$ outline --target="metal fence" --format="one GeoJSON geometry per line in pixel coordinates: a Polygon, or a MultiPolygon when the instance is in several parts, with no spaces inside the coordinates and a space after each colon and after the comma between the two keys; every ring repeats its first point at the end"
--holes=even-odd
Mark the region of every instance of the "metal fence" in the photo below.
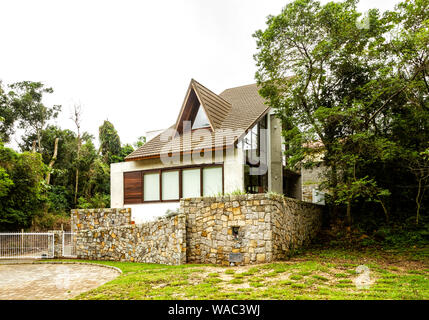
{"type": "Polygon", "coordinates": [[[62,255],[65,257],[76,257],[76,233],[70,232],[63,232],[62,247],[62,255]]]}
{"type": "Polygon", "coordinates": [[[17,233],[0,233],[0,259],[8,259],[37,258],[54,258],[54,235],[51,233],[29,233],[19,232],[17,233]]]}

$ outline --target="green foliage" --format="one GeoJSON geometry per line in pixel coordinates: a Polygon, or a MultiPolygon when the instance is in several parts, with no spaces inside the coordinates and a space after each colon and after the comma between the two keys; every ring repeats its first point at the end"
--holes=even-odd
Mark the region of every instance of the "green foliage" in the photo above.
{"type": "Polygon", "coordinates": [[[2,193],[0,196],[0,230],[16,230],[20,228],[26,228],[31,226],[32,219],[42,211],[46,200],[45,191],[44,175],[46,171],[46,167],[42,162],[40,154],[25,152],[21,154],[17,153],[11,149],[0,146],[0,161],[2,176],[2,193]]]}
{"type": "Polygon", "coordinates": [[[0,167],[0,197],[6,196],[7,195],[10,188],[11,187],[13,186],[13,182],[9,177],[9,176],[4,168],[0,167]]]}
{"type": "Polygon", "coordinates": [[[112,163],[122,162],[124,161],[126,156],[127,156],[134,151],[134,147],[129,144],[127,144],[122,146],[120,151],[119,155],[113,155],[111,158],[112,163]]]}
{"type": "Polygon", "coordinates": [[[56,118],[61,110],[61,106],[57,105],[50,107],[45,106],[42,101],[44,94],[52,94],[54,89],[45,87],[45,85],[39,82],[23,81],[10,85],[11,91],[9,92],[10,100],[10,104],[17,116],[18,123],[18,127],[26,130],[27,134],[33,134],[37,137],[36,141],[39,152],[41,148],[41,133],[49,120],[56,118]]]}
{"type": "Polygon", "coordinates": [[[33,220],[31,228],[32,231],[36,231],[57,230],[61,230],[61,226],[65,230],[70,230],[71,227],[70,222],[70,217],[66,214],[58,214],[49,212],[42,215],[37,215],[33,220]]]}
{"type": "Polygon", "coordinates": [[[323,190],[328,190],[327,201],[338,208],[346,207],[348,223],[352,221],[352,207],[358,215],[368,214],[366,202],[379,203],[378,210],[371,207],[370,215],[381,210],[387,222],[393,214],[396,218],[409,215],[414,205],[417,223],[423,208],[427,208],[428,164],[423,154],[429,148],[429,88],[428,84],[429,48],[429,2],[425,0],[415,0],[403,2],[393,12],[386,12],[383,16],[375,9],[368,12],[368,26],[356,23],[362,16],[356,9],[357,1],[331,2],[323,5],[313,0],[296,0],[286,5],[279,15],[267,17],[267,29],[256,31],[257,51],[255,58],[258,68],[256,78],[261,87],[260,93],[269,103],[283,123],[283,133],[286,143],[286,165],[293,170],[303,167],[312,167],[322,162],[327,169],[323,190]]]}
{"type": "Polygon", "coordinates": [[[65,186],[57,185],[49,185],[48,188],[47,198],[48,202],[48,207],[50,212],[54,212],[60,214],[65,214],[69,212],[70,208],[70,204],[72,200],[72,193],[65,186]]]}
{"type": "Polygon", "coordinates": [[[139,148],[145,144],[146,142],[146,137],[144,136],[140,136],[134,144],[135,149],[136,148],[139,148]]]}
{"type": "Polygon", "coordinates": [[[109,207],[110,203],[110,195],[98,193],[97,193],[89,199],[87,199],[83,197],[79,197],[77,207],[81,209],[100,208],[104,208],[109,207]]]}
{"type": "Polygon", "coordinates": [[[99,127],[100,150],[103,158],[103,161],[108,164],[112,163],[120,158],[121,150],[121,144],[119,136],[116,130],[111,122],[105,120],[102,126],[99,127]]]}
{"type": "Polygon", "coordinates": [[[10,96],[6,92],[1,81],[0,82],[0,120],[1,118],[0,125],[0,141],[9,142],[11,136],[14,132],[14,124],[17,119],[17,113],[13,109],[10,104],[10,96]]]}

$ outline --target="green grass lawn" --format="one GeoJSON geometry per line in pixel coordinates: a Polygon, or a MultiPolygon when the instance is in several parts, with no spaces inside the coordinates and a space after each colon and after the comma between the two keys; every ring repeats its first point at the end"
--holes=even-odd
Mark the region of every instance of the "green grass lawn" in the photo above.
{"type": "Polygon", "coordinates": [[[192,265],[172,266],[138,263],[93,261],[91,262],[111,265],[119,268],[124,272],[121,276],[95,289],[75,297],[75,299],[243,299],[429,299],[429,248],[398,251],[381,251],[377,250],[361,251],[349,251],[334,249],[318,249],[308,250],[296,255],[288,261],[259,265],[240,267],[222,267],[211,265],[192,265]],[[355,268],[360,265],[366,265],[370,271],[370,287],[366,289],[358,289],[354,282],[358,275],[355,268]]]}

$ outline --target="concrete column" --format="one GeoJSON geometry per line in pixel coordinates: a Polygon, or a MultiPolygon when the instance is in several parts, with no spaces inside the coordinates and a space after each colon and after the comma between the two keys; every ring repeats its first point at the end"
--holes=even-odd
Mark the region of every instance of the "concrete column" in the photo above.
{"type": "Polygon", "coordinates": [[[128,163],[123,162],[121,163],[114,163],[110,165],[110,182],[111,208],[121,208],[124,206],[123,193],[124,195],[123,182],[123,173],[128,163]]]}
{"type": "Polygon", "coordinates": [[[61,258],[63,255],[63,245],[62,247],[63,241],[63,235],[64,231],[60,231],[54,230],[56,231],[48,231],[48,233],[52,233],[54,238],[54,258],[61,258]]]}
{"type": "Polygon", "coordinates": [[[281,130],[282,132],[281,120],[277,118],[274,114],[268,114],[269,135],[268,158],[269,163],[268,176],[268,191],[275,192],[281,194],[283,193],[283,176],[282,153],[282,141],[281,130]]]}

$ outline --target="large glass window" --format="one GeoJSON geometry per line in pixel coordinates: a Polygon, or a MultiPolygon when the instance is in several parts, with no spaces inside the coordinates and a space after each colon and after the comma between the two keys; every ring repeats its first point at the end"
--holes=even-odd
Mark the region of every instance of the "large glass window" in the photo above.
{"type": "Polygon", "coordinates": [[[200,171],[200,167],[195,169],[186,169],[182,170],[182,197],[185,198],[200,197],[201,195],[200,171]]]}
{"type": "Polygon", "coordinates": [[[253,193],[262,193],[267,191],[268,187],[268,133],[267,116],[264,116],[244,137],[240,146],[245,150],[246,160],[244,176],[245,186],[246,192],[253,193]]]}
{"type": "Polygon", "coordinates": [[[181,198],[191,198],[203,196],[217,196],[223,192],[223,167],[218,165],[210,166],[201,166],[167,168],[163,169],[131,172],[124,173],[124,202],[128,204],[133,203],[173,201],[177,201],[181,198]]]}
{"type": "Polygon", "coordinates": [[[145,173],[144,176],[144,201],[158,201],[160,200],[160,196],[159,192],[160,188],[159,173],[145,173]]]}
{"type": "Polygon", "coordinates": [[[162,200],[178,200],[179,198],[179,171],[166,171],[162,172],[162,200]]]}
{"type": "Polygon", "coordinates": [[[213,196],[222,193],[222,167],[206,167],[208,168],[203,168],[203,196],[213,196]]]}

